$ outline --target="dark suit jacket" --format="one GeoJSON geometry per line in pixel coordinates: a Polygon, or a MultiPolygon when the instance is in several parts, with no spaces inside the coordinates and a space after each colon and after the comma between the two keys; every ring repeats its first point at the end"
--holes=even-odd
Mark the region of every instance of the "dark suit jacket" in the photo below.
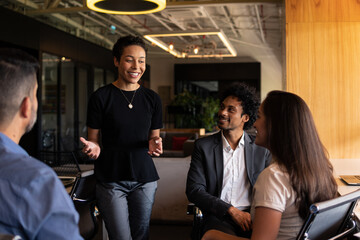
{"type": "MultiPolygon", "coordinates": [[[[221,132],[220,132],[210,136],[198,139],[195,143],[190,166],[187,178],[186,193],[189,201],[193,203],[201,209],[206,214],[210,214],[222,219],[226,214],[231,204],[227,203],[220,199],[222,189],[223,177],[223,147],[221,135],[221,132]]],[[[250,136],[244,131],[245,137],[244,135],[245,144],[244,148],[245,156],[245,166],[246,164],[248,178],[252,188],[261,171],[270,164],[271,158],[270,152],[265,148],[255,145],[254,138],[250,136]]]]}

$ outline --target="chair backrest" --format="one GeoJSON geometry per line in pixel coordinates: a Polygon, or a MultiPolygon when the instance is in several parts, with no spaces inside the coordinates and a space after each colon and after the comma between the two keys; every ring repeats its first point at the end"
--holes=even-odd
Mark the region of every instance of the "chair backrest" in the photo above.
{"type": "Polygon", "coordinates": [[[95,200],[96,196],[95,193],[96,179],[94,174],[94,170],[88,170],[90,171],[79,172],[76,177],[73,187],[70,193],[71,198],[75,201],[83,201],[81,202],[87,201],[91,201],[95,200]]]}
{"type": "MultiPolygon", "coordinates": [[[[331,239],[332,238],[337,239],[337,235],[341,235],[346,229],[348,225],[352,220],[352,214],[357,202],[360,197],[360,190],[326,201],[318,203],[311,205],[310,210],[310,214],[299,233],[296,240],[308,239],[315,240],[331,239]]],[[[346,233],[349,233],[355,230],[355,226],[351,226],[354,228],[347,231],[346,233]]]]}
{"type": "Polygon", "coordinates": [[[98,221],[96,217],[96,212],[95,208],[96,200],[95,190],[96,186],[96,179],[94,174],[94,170],[89,170],[91,171],[79,172],[77,176],[73,187],[70,193],[70,195],[74,203],[74,205],[80,217],[79,224],[79,230],[82,237],[87,240],[93,238],[97,232],[98,228],[98,221]]]}

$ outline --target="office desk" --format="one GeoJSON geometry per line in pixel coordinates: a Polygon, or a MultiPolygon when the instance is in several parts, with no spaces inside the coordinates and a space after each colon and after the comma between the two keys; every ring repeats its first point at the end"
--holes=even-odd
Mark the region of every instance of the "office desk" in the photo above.
{"type": "MultiPolygon", "coordinates": [[[[336,179],[338,186],[338,191],[340,195],[344,195],[345,194],[356,190],[360,188],[360,186],[352,186],[346,185],[343,181],[338,178],[339,175],[359,175],[360,171],[360,159],[331,159],[331,162],[334,168],[334,175],[336,179]]],[[[355,210],[355,214],[357,218],[357,222],[359,227],[360,227],[360,204],[359,202],[355,210]]]]}

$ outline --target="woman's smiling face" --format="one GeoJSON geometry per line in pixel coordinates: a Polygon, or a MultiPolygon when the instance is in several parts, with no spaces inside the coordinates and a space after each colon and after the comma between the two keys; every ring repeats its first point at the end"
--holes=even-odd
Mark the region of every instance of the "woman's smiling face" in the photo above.
{"type": "Polygon", "coordinates": [[[255,144],[256,144],[263,147],[268,148],[268,144],[267,142],[268,136],[267,136],[268,134],[266,122],[266,118],[263,112],[263,104],[261,104],[259,109],[258,112],[257,120],[255,121],[254,125],[253,125],[256,130],[257,133],[256,134],[255,144]]]}
{"type": "Polygon", "coordinates": [[[118,63],[115,57],[114,62],[115,65],[118,69],[119,79],[125,83],[136,84],[141,78],[146,69],[146,53],[144,49],[140,46],[136,45],[131,45],[126,47],[125,47],[118,63]]]}

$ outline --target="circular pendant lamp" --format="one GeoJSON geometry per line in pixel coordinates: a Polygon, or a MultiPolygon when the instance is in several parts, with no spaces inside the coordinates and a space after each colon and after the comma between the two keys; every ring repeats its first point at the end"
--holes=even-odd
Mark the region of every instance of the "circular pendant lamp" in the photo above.
{"type": "Polygon", "coordinates": [[[163,10],[166,6],[166,0],[87,0],[87,7],[92,10],[99,12],[110,14],[134,15],[141,14],[146,14],[155,12],[163,10]]]}

